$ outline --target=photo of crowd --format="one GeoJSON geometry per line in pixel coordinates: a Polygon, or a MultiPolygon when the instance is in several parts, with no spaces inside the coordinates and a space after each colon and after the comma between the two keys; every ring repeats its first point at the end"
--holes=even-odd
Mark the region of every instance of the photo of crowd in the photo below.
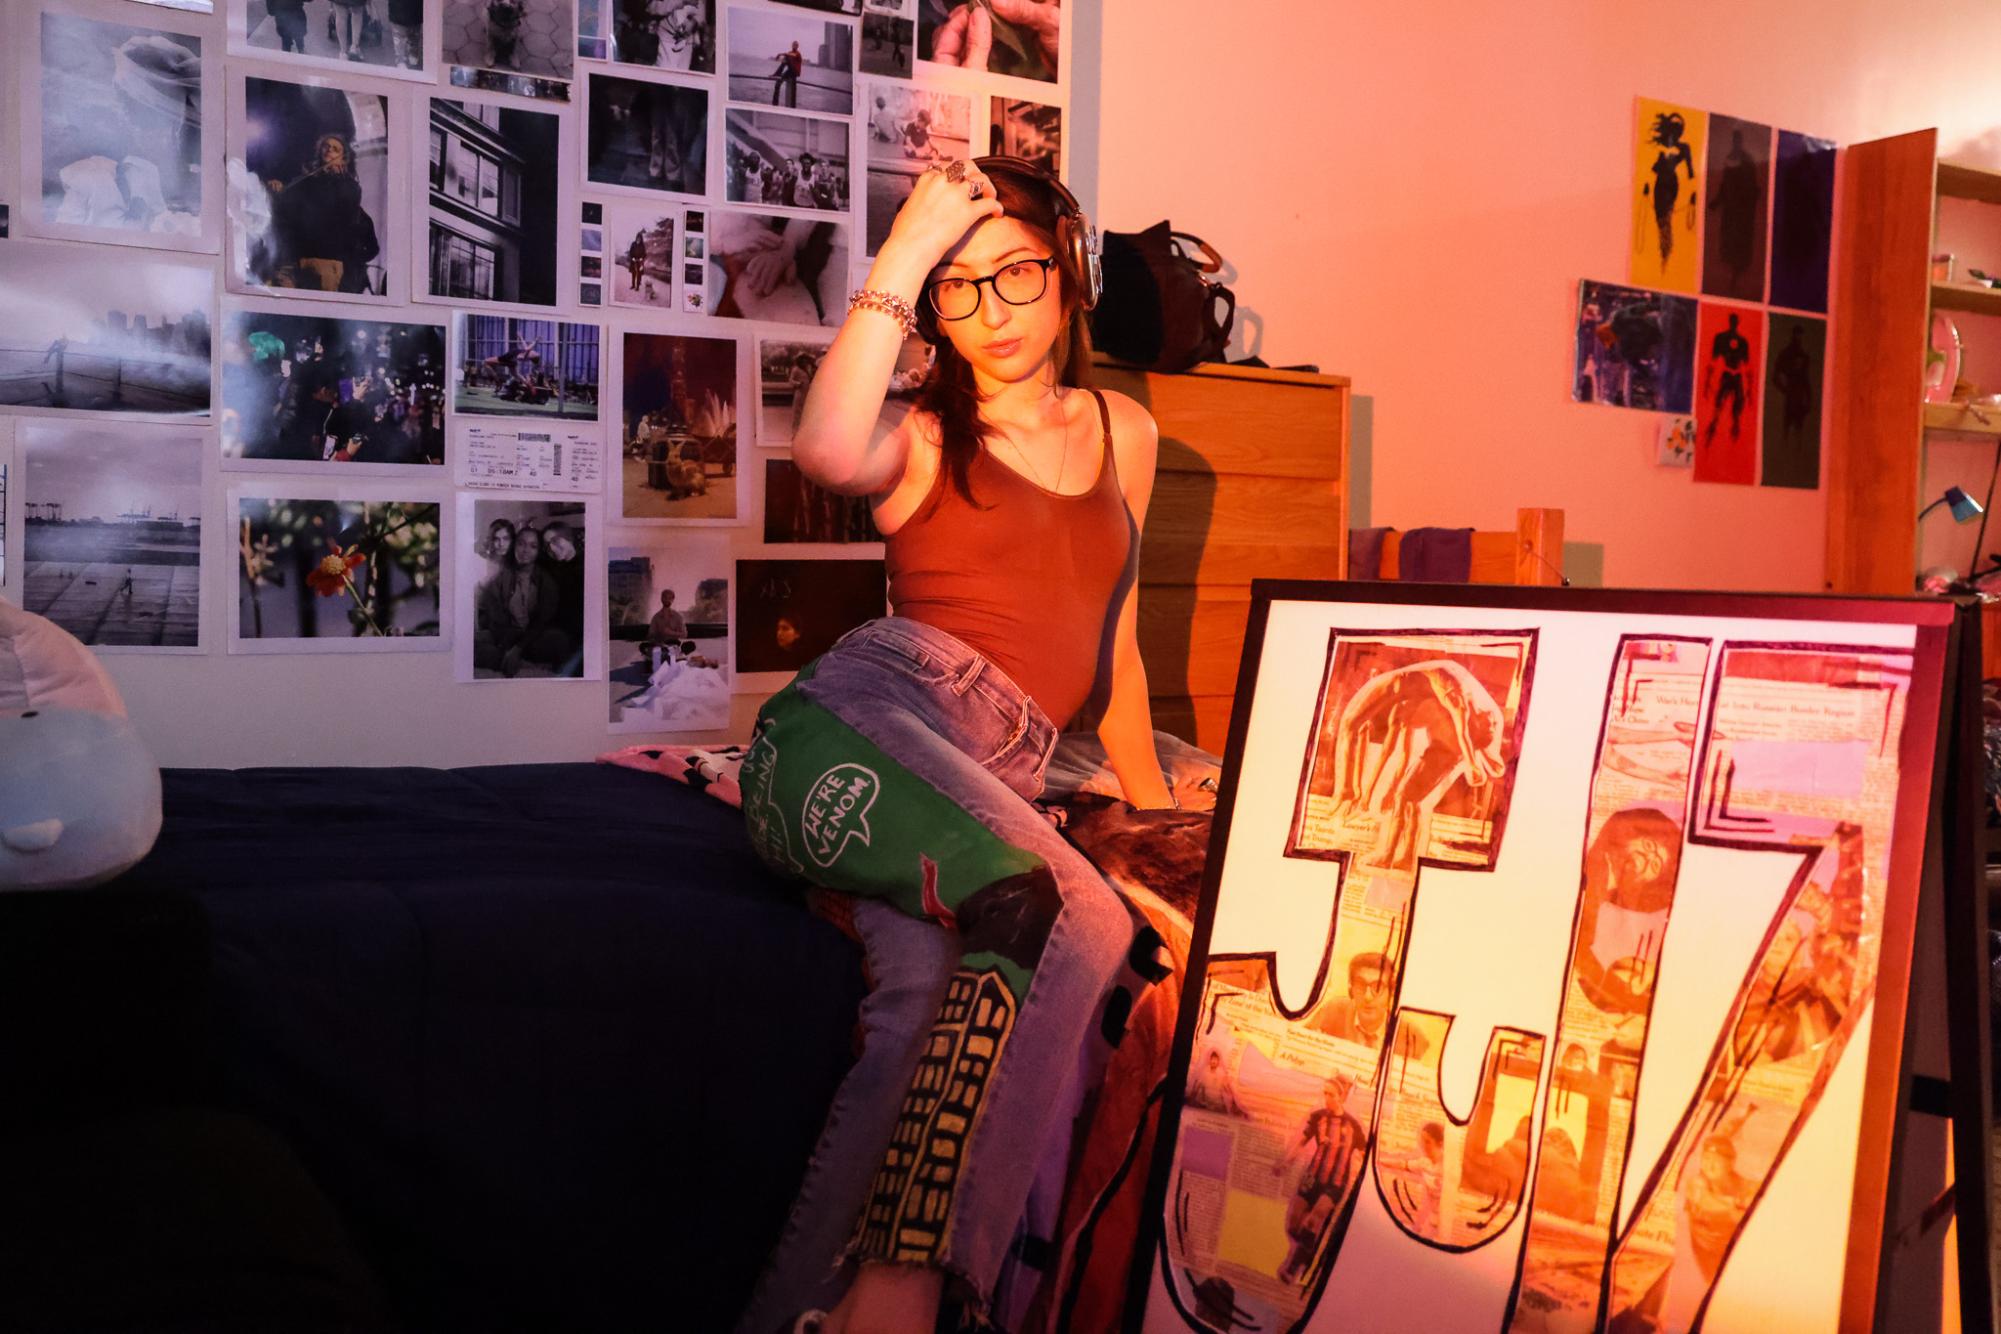
{"type": "Polygon", "coordinates": [[[582,678],[584,670],[587,511],[583,501],[545,501],[462,497],[461,505],[471,518],[462,528],[468,551],[461,588],[470,583],[472,629],[456,649],[461,680],[582,678]]]}
{"type": "Polygon", "coordinates": [[[445,330],[440,326],[232,309],[227,313],[223,346],[221,455],[228,460],[440,466],[445,462],[444,398],[445,330]]]}
{"type": "Polygon", "coordinates": [[[849,125],[844,121],[734,108],[727,112],[727,162],[726,197],[733,202],[842,213],[850,207],[849,125]]]}
{"type": "Polygon", "coordinates": [[[240,287],[383,298],[391,278],[386,254],[390,172],[390,105],[385,95],[250,76],[243,81],[243,142],[231,145],[231,161],[243,170],[231,206],[236,266],[232,278],[240,287]]]}
{"type": "Polygon", "coordinates": [[[42,221],[53,228],[82,229],[85,236],[188,249],[203,242],[204,133],[215,133],[203,118],[202,40],[196,35],[46,12],[40,15],[40,142],[38,146],[42,221]]]}

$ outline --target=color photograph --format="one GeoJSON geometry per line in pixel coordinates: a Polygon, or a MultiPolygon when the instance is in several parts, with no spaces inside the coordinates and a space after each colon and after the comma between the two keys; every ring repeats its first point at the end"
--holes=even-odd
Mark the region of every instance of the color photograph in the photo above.
{"type": "Polygon", "coordinates": [[[853,113],[857,31],[852,23],[797,13],[734,6],[729,9],[728,92],[729,100],[813,112],[845,115],[853,113]]]}
{"type": "Polygon", "coordinates": [[[455,678],[461,681],[536,679],[582,679],[586,676],[587,578],[592,521],[587,502],[459,496],[461,552],[457,569],[457,624],[470,630],[454,637],[455,678]]]}
{"type": "Polygon", "coordinates": [[[441,50],[445,65],[546,80],[566,81],[573,77],[575,14],[573,0],[443,0],[441,50]]]}
{"type": "Polygon", "coordinates": [[[437,467],[445,463],[445,328],[440,325],[391,322],[230,306],[225,313],[222,359],[221,444],[225,467],[277,463],[291,464],[284,471],[315,471],[322,465],[347,465],[361,472],[398,472],[407,467],[437,467]]]}
{"type": "Polygon", "coordinates": [[[1063,5],[1057,0],[1017,0],[997,6],[987,0],[918,0],[919,58],[934,63],[1047,82],[1058,79],[1063,5]]]}
{"type": "Polygon", "coordinates": [[[726,114],[726,197],[732,202],[846,214],[850,207],[849,122],[732,107],[726,114]]]}
{"type": "Polygon", "coordinates": [[[834,327],[845,319],[850,257],[849,229],[845,223],[728,209],[709,210],[706,295],[710,314],[761,321],[834,327]]]}
{"type": "Polygon", "coordinates": [[[428,205],[428,295],[436,298],[552,306],[557,300],[561,119],[556,115],[487,103],[432,97],[429,115],[431,142],[428,205]]]}
{"type": "Polygon", "coordinates": [[[592,72],[587,82],[587,179],[595,184],[702,196],[707,190],[709,92],[703,88],[592,72]]]}
{"type": "Polygon", "coordinates": [[[1820,485],[1823,394],[1825,390],[1827,322],[1818,318],[1774,312],[1768,316],[1769,334],[1766,364],[1761,485],[1814,489],[1820,485]]]}
{"type": "Polygon", "coordinates": [[[886,567],[881,559],[743,559],[736,562],[737,617],[735,662],[738,672],[794,672],[828,650],[845,631],[886,614],[886,567]]]}
{"type": "Polygon", "coordinates": [[[384,94],[250,76],[243,80],[241,135],[230,144],[230,163],[242,173],[232,179],[232,287],[367,299],[387,299],[392,274],[387,251],[393,224],[390,103],[384,94]]]}
{"type": "Polygon", "coordinates": [[[730,560],[726,540],[676,540],[612,547],[607,565],[609,730],[616,733],[711,731],[731,726],[730,560]]]}
{"type": "Polygon", "coordinates": [[[669,310],[674,309],[674,270],[680,255],[676,245],[676,219],[680,210],[650,203],[615,201],[605,204],[605,232],[609,272],[607,293],[611,304],[669,310]]]}
{"type": "Polygon", "coordinates": [[[1632,222],[1629,279],[1636,286],[1683,293],[1696,293],[1702,246],[1701,176],[1707,119],[1706,112],[1643,98],[1637,100],[1634,172],[1631,188],[1632,222]]]}
{"type": "Polygon", "coordinates": [[[95,251],[11,241],[0,247],[0,309],[8,313],[0,332],[0,407],[73,410],[169,417],[206,417],[210,409],[210,363],[214,305],[213,265],[141,256],[129,250],[95,251]]]}
{"type": "Polygon", "coordinates": [[[897,212],[913,190],[918,176],[932,164],[972,157],[970,100],[965,96],[903,85],[872,82],[864,87],[868,104],[866,129],[867,193],[866,214],[867,254],[874,255],[889,232],[897,212]]]}
{"type": "Polygon", "coordinates": [[[39,136],[22,146],[39,167],[41,206],[32,229],[51,236],[214,252],[220,242],[213,199],[205,200],[204,161],[221,101],[205,84],[202,38],[169,29],[99,21],[71,14],[41,11],[39,64],[23,72],[38,81],[39,136]]]}
{"type": "Polygon", "coordinates": [[[125,429],[84,422],[22,422],[19,434],[24,522],[22,550],[22,606],[48,618],[86,644],[108,650],[196,650],[200,643],[200,611],[203,435],[191,430],[155,430],[137,436],[125,429]]]}
{"type": "Polygon", "coordinates": [[[1772,129],[1766,125],[1713,113],[1709,118],[1709,149],[1706,190],[1702,291],[1706,295],[1755,302],[1764,300],[1769,207],[1772,179],[1772,129]]]}
{"type": "Polygon", "coordinates": [[[1828,302],[1829,267],[1837,148],[1833,142],[1781,129],[1778,135],[1774,184],[1770,304],[1805,311],[1826,312],[1828,302]]]}
{"type": "Polygon", "coordinates": [[[1694,480],[1749,485],[1758,481],[1758,426],[1763,415],[1764,311],[1703,301],[1700,308],[1696,344],[1700,357],[1694,409],[1697,424],[1694,480]]]}
{"type": "Polygon", "coordinates": [[[622,517],[627,520],[684,520],[733,521],[738,515],[738,479],[737,342],[733,339],[627,332],[622,336],[622,517]]]}
{"type": "Polygon", "coordinates": [[[1059,108],[1028,101],[997,96],[991,99],[989,153],[1022,158],[1056,176],[1061,176],[1061,136],[1062,114],[1059,108]]]}
{"type": "Polygon", "coordinates": [[[874,524],[868,497],[840,494],[810,482],[790,458],[772,458],[765,461],[763,541],[768,544],[819,543],[870,543],[883,541],[874,524]]]}
{"type": "Polygon", "coordinates": [[[415,78],[426,75],[425,0],[245,0],[240,4],[230,4],[232,53],[328,66],[363,64],[373,73],[415,78]]]}
{"type": "Polygon", "coordinates": [[[582,0],[579,16],[579,54],[584,57],[684,73],[713,74],[716,69],[717,33],[716,0],[582,0]]]}
{"type": "Polygon", "coordinates": [[[1581,283],[1572,391],[1575,402],[1678,413],[1691,412],[1696,302],[1692,299],[1588,280],[1581,283]]]}
{"type": "Polygon", "coordinates": [[[600,391],[600,328],[595,324],[468,313],[456,316],[452,409],[456,413],[596,421],[600,391]]]}
{"type": "Polygon", "coordinates": [[[321,652],[434,650],[442,647],[440,599],[441,506],[435,501],[269,496],[232,492],[230,504],[238,581],[231,611],[231,652],[321,652]]]}

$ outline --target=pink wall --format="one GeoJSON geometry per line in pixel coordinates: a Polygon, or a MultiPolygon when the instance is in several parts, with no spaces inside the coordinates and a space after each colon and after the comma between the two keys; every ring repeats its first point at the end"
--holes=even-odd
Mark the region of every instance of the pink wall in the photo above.
{"type": "Polygon", "coordinates": [[[1656,8],[1579,3],[1359,5],[1292,0],[1225,6],[1210,0],[1109,0],[1077,6],[1078,69],[1101,66],[1100,86],[1077,82],[1075,183],[1109,228],[1135,230],[1164,217],[1211,240],[1235,265],[1240,331],[1233,357],[1253,349],[1273,364],[1314,361],[1374,401],[1357,449],[1369,459],[1368,517],[1379,524],[1511,527],[1517,504],[1563,506],[1571,543],[1601,544],[1607,585],[1807,590],[1822,587],[1824,524],[1822,493],[1710,485],[1653,464],[1654,415],[1572,404],[1567,392],[1578,279],[1626,279],[1628,140],[1635,94],[1655,96],[1850,142],[1936,124],[1949,154],[2001,167],[2001,99],[1994,94],[1992,53],[2001,48],[2001,6],[1982,0],[1899,6],[1875,0],[1701,0],[1656,8]]]}

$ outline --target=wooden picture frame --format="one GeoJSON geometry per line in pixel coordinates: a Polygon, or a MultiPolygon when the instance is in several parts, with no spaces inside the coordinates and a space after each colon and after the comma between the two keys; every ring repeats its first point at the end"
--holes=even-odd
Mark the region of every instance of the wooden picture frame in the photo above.
{"type": "Polygon", "coordinates": [[[1929,994],[1950,1012],[1983,1003],[1975,954],[1919,935],[1921,899],[1955,942],[1984,908],[1969,868],[1967,810],[1945,822],[1969,761],[1959,696],[1973,637],[1940,600],[1259,581],[1255,585],[1219,800],[1126,1310],[1127,1331],[1703,1328],[1868,1329],[1914,1300],[1944,1300],[1945,1152],[1910,1153],[1917,1117],[1950,1101],[1958,1175],[1965,1328],[1988,1328],[1985,1014],[1923,1014],[1929,994]],[[1935,1070],[1949,1031],[1956,1078],[1944,1085],[1935,1070]]]}

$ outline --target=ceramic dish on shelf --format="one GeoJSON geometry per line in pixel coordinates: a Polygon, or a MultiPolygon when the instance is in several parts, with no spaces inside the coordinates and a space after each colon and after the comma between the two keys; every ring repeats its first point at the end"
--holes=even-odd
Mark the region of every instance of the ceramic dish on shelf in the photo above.
{"type": "Polygon", "coordinates": [[[1963,343],[1956,325],[1949,314],[1941,312],[1933,314],[1930,337],[1930,353],[1926,361],[1924,401],[1934,403],[1949,403],[1960,373],[1963,357],[1963,343]]]}

